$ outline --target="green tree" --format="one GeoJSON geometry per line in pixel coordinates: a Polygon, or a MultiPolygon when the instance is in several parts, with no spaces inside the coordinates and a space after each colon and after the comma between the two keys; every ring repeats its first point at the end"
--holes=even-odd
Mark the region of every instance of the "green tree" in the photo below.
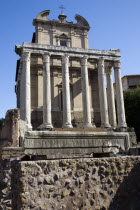
{"type": "Polygon", "coordinates": [[[125,105],[126,119],[128,126],[129,127],[134,127],[137,137],[137,140],[140,141],[140,88],[139,86],[135,89],[130,89],[124,92],[124,101],[125,105]]]}
{"type": "Polygon", "coordinates": [[[4,123],[4,118],[0,118],[0,126],[1,128],[4,123]]]}

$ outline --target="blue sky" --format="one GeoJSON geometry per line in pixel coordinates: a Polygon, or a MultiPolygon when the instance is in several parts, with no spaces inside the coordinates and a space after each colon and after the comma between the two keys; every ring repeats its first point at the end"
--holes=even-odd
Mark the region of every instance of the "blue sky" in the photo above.
{"type": "Polygon", "coordinates": [[[103,50],[116,49],[121,49],[122,60],[122,76],[129,74],[140,74],[140,0],[69,0],[3,0],[5,1],[0,0],[1,6],[0,18],[1,22],[0,43],[0,51],[1,49],[0,58],[0,118],[5,116],[6,111],[16,107],[16,97],[14,91],[15,82],[16,62],[18,58],[14,51],[15,44],[21,44],[24,42],[31,42],[33,30],[32,21],[40,11],[51,9],[50,19],[57,19],[60,12],[59,6],[62,4],[67,8],[64,12],[67,16],[67,21],[74,21],[75,14],[82,15],[89,23],[91,27],[89,34],[89,42],[90,48],[103,50]]]}

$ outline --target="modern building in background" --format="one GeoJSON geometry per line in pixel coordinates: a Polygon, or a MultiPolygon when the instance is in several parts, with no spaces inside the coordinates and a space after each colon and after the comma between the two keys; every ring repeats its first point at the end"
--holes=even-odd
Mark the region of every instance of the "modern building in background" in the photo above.
{"type": "Polygon", "coordinates": [[[130,89],[134,89],[135,88],[139,85],[140,85],[140,75],[126,75],[122,77],[122,83],[123,91],[130,89]]]}

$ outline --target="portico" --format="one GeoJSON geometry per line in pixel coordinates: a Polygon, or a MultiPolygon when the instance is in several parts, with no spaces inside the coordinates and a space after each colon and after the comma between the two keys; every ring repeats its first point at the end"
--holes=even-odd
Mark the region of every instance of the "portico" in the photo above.
{"type": "MultiPolygon", "coordinates": [[[[43,46],[44,50],[41,45],[32,44],[28,43],[24,43],[22,47],[17,47],[17,51],[21,52],[21,48],[23,52],[21,55],[22,60],[21,65],[21,93],[22,96],[20,100],[21,108],[21,116],[25,122],[27,131],[32,129],[31,120],[31,83],[30,60],[32,59],[32,55],[37,53],[42,56],[43,82],[43,123],[41,126],[42,129],[49,129],[53,127],[52,119],[51,102],[51,65],[50,63],[54,56],[58,56],[61,62],[62,81],[63,103],[63,128],[72,128],[71,109],[71,102],[72,98],[70,96],[70,60],[77,59],[81,65],[80,69],[81,79],[82,102],[83,118],[83,128],[95,127],[95,122],[91,118],[91,99],[89,89],[89,72],[88,68],[89,64],[88,60],[94,59],[94,63],[96,61],[98,77],[98,87],[99,91],[100,111],[101,123],[100,127],[105,128],[115,128],[117,127],[122,128],[126,128],[126,124],[125,117],[123,96],[121,84],[120,67],[120,52],[115,50],[105,51],[101,51],[81,49],[75,49],[76,53],[74,52],[72,48],[43,46]],[[115,105],[115,101],[113,85],[112,76],[112,68],[114,68],[115,79],[116,85],[116,92],[117,108],[115,105]],[[116,107],[117,109],[117,114],[118,122],[117,124],[116,117],[116,107]],[[107,79],[107,87],[106,84],[105,79],[107,79]]],[[[90,69],[90,71],[95,71],[94,69],[90,69]]]]}

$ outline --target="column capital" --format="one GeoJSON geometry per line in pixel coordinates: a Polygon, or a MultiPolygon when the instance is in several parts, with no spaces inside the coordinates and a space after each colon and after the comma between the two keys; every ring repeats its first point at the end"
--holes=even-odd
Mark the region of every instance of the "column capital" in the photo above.
{"type": "Polygon", "coordinates": [[[104,67],[104,57],[99,57],[98,63],[103,69],[104,67]]]}
{"type": "Polygon", "coordinates": [[[104,57],[102,56],[100,57],[99,57],[98,61],[100,62],[104,62],[104,57]]]}
{"type": "Polygon", "coordinates": [[[67,54],[63,54],[62,57],[62,64],[64,64],[68,63],[69,59],[69,55],[67,54]]]}
{"type": "Polygon", "coordinates": [[[100,57],[98,61],[98,74],[103,75],[105,74],[105,71],[104,68],[105,70],[104,66],[105,68],[104,62],[104,58],[102,57],[100,57]]]}
{"type": "Polygon", "coordinates": [[[121,64],[120,60],[116,60],[115,62],[114,60],[114,68],[120,68],[121,64]]]}
{"type": "Polygon", "coordinates": [[[69,58],[69,54],[66,53],[62,55],[62,57],[69,58]]]}
{"type": "Polygon", "coordinates": [[[112,69],[113,65],[111,63],[107,62],[105,64],[105,72],[107,75],[111,75],[112,73],[112,69]]]}
{"type": "Polygon", "coordinates": [[[87,55],[83,55],[85,56],[81,57],[81,64],[82,66],[87,65],[88,57],[87,55]]]}
{"type": "Polygon", "coordinates": [[[48,52],[47,52],[42,55],[43,57],[43,63],[50,63],[50,55],[52,55],[48,52]]]}
{"type": "Polygon", "coordinates": [[[51,55],[51,53],[50,52],[46,52],[42,54],[43,58],[48,57],[52,56],[51,55]]]}
{"type": "Polygon", "coordinates": [[[88,57],[89,56],[85,55],[81,58],[84,59],[88,59],[88,57]]]}
{"type": "Polygon", "coordinates": [[[51,53],[49,52],[45,52],[41,55],[45,55],[48,56],[46,55],[51,56],[51,53]]]}
{"type": "Polygon", "coordinates": [[[30,54],[32,53],[28,52],[23,52],[22,55],[22,62],[26,62],[26,61],[30,60],[30,54]]]}

